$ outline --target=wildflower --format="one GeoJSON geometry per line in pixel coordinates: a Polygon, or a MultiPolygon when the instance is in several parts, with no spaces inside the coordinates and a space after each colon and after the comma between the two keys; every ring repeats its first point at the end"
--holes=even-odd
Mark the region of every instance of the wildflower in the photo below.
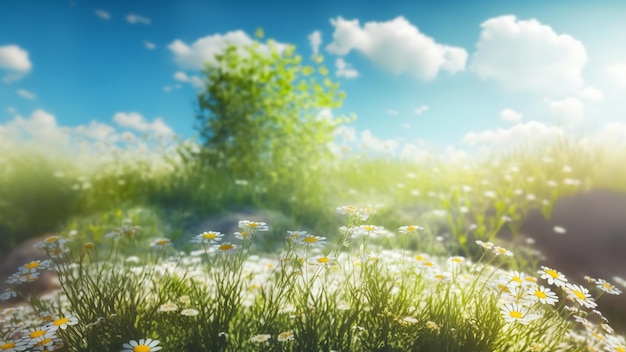
{"type": "Polygon", "coordinates": [[[601,290],[607,293],[615,295],[619,295],[623,292],[622,291],[610,283],[602,279],[598,279],[594,280],[597,287],[601,290]]]}
{"type": "Polygon", "coordinates": [[[323,266],[332,264],[333,260],[333,259],[326,256],[317,256],[311,260],[311,264],[314,265],[318,265],[323,266]]]}
{"type": "Polygon", "coordinates": [[[31,273],[27,273],[17,272],[10,276],[6,281],[6,283],[13,284],[15,283],[20,284],[27,282],[33,282],[39,279],[39,272],[31,273]]]}
{"type": "Polygon", "coordinates": [[[238,222],[238,227],[244,231],[254,234],[259,231],[268,231],[269,228],[265,222],[260,222],[245,220],[243,220],[238,222]]]}
{"type": "Polygon", "coordinates": [[[548,304],[554,306],[557,301],[558,303],[558,296],[548,288],[541,286],[536,286],[529,290],[528,294],[533,300],[537,300],[544,304],[548,304]]]}
{"type": "Polygon", "coordinates": [[[56,338],[55,332],[50,330],[46,328],[32,328],[30,329],[22,330],[21,332],[23,339],[28,341],[28,344],[32,346],[37,343],[48,338],[56,338]]]}
{"type": "Polygon", "coordinates": [[[167,303],[161,305],[158,310],[160,312],[172,312],[178,310],[178,306],[176,304],[171,302],[167,302],[167,303]]]}
{"type": "Polygon", "coordinates": [[[572,284],[567,283],[564,288],[569,298],[575,301],[584,307],[592,309],[597,307],[597,305],[591,297],[588,290],[582,286],[578,285],[572,284]]]}
{"type": "Polygon", "coordinates": [[[231,252],[235,251],[237,248],[237,246],[228,242],[223,243],[223,244],[215,246],[216,250],[217,250],[220,252],[225,252],[223,253],[231,252]]]}
{"type": "Polygon", "coordinates": [[[249,340],[253,342],[260,343],[267,342],[271,337],[271,335],[269,334],[257,334],[259,335],[255,335],[249,340]]]}
{"type": "Polygon", "coordinates": [[[403,226],[399,228],[400,233],[407,234],[413,234],[418,232],[419,231],[423,230],[423,227],[422,227],[415,225],[411,225],[407,226],[403,226]]]}
{"type": "Polygon", "coordinates": [[[418,319],[415,318],[410,316],[407,316],[400,319],[400,323],[401,323],[405,325],[410,325],[414,324],[418,322],[418,319]]]}
{"type": "Polygon", "coordinates": [[[152,352],[161,350],[163,348],[160,346],[158,346],[160,340],[144,339],[140,339],[139,342],[132,340],[128,343],[124,343],[123,346],[124,349],[120,352],[152,352]]]}
{"type": "Polygon", "coordinates": [[[299,239],[298,243],[301,244],[308,246],[314,246],[318,247],[323,246],[326,240],[326,237],[323,237],[311,235],[307,235],[299,239]]]}
{"type": "Polygon", "coordinates": [[[183,295],[178,298],[179,302],[180,302],[184,304],[189,304],[191,301],[190,297],[187,295],[183,295]]]}
{"type": "Polygon", "coordinates": [[[184,316],[196,316],[200,313],[199,312],[197,309],[189,308],[187,309],[185,309],[181,310],[180,314],[184,316]]]}
{"type": "Polygon", "coordinates": [[[208,232],[203,232],[193,237],[190,242],[195,243],[202,243],[207,244],[221,241],[223,236],[224,236],[222,233],[218,232],[210,231],[206,231],[208,232]]]}
{"type": "Polygon", "coordinates": [[[7,352],[23,351],[29,348],[29,342],[27,339],[17,340],[6,340],[0,339],[0,351],[7,352]]]}
{"type": "Polygon", "coordinates": [[[497,246],[492,249],[493,253],[497,256],[502,255],[509,257],[513,257],[513,253],[505,248],[497,246]]]}
{"type": "Polygon", "coordinates": [[[369,217],[375,213],[375,210],[371,208],[357,208],[351,205],[343,206],[336,209],[338,213],[352,217],[358,218],[362,221],[366,221],[369,217]]]}
{"type": "Polygon", "coordinates": [[[283,342],[290,341],[294,340],[294,335],[292,331],[281,332],[277,337],[277,339],[279,342],[283,342]]]}
{"type": "Polygon", "coordinates": [[[487,250],[490,250],[494,248],[496,246],[491,242],[485,242],[478,240],[477,239],[476,244],[482,247],[487,250]]]}
{"type": "Polygon", "coordinates": [[[528,309],[517,303],[510,303],[504,304],[501,308],[501,312],[502,316],[507,323],[514,323],[516,322],[525,325],[538,318],[538,316],[533,314],[529,313],[528,309]]]}
{"type": "Polygon", "coordinates": [[[243,240],[250,237],[251,233],[247,231],[242,231],[240,232],[235,232],[234,235],[237,239],[242,240],[243,240]]]}
{"type": "Polygon", "coordinates": [[[0,301],[8,300],[9,299],[17,296],[17,292],[14,289],[10,288],[6,288],[3,293],[0,293],[0,301]]]}
{"type": "Polygon", "coordinates": [[[287,237],[287,241],[292,242],[296,242],[297,244],[300,240],[302,238],[309,235],[308,234],[306,231],[287,231],[288,235],[287,237]]]}
{"type": "Polygon", "coordinates": [[[545,266],[541,266],[541,270],[537,272],[541,275],[541,279],[547,280],[548,284],[554,285],[558,287],[563,287],[568,281],[566,277],[561,273],[555,270],[545,266]]]}
{"type": "Polygon", "coordinates": [[[87,251],[91,250],[95,248],[95,244],[91,242],[87,242],[83,245],[83,249],[87,251]]]}
{"type": "Polygon", "coordinates": [[[65,313],[65,315],[61,317],[58,317],[50,322],[50,323],[45,326],[51,331],[55,331],[59,329],[63,330],[67,329],[68,326],[72,326],[78,324],[78,318],[68,313],[65,313]]]}
{"type": "Polygon", "coordinates": [[[19,271],[23,273],[34,273],[41,269],[50,269],[52,262],[49,260],[39,261],[41,260],[36,260],[28,263],[20,267],[18,270],[19,271]]]}
{"type": "Polygon", "coordinates": [[[171,240],[166,238],[162,239],[158,239],[154,241],[151,243],[151,247],[161,249],[163,249],[171,245],[171,240]]]}
{"type": "Polygon", "coordinates": [[[426,327],[431,330],[434,331],[439,331],[440,329],[439,325],[436,323],[432,321],[427,321],[426,323],[426,327]]]}

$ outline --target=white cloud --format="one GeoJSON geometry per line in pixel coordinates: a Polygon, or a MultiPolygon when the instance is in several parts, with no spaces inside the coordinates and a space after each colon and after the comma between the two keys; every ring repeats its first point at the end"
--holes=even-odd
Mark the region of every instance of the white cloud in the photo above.
{"type": "Polygon", "coordinates": [[[18,89],[17,92],[18,95],[26,99],[32,100],[36,99],[36,95],[33,93],[29,91],[22,89],[18,89]]]}
{"type": "Polygon", "coordinates": [[[339,77],[351,78],[355,78],[359,75],[358,71],[350,67],[351,65],[347,63],[341,58],[337,58],[335,64],[336,70],[335,74],[339,77]]]}
{"type": "Polygon", "coordinates": [[[174,74],[174,79],[175,79],[182,82],[188,83],[195,87],[199,89],[201,89],[205,87],[205,85],[202,79],[198,76],[192,75],[193,76],[188,76],[185,72],[179,71],[174,74]]]}
{"type": "MultiPolygon", "coordinates": [[[[178,39],[174,40],[168,47],[174,54],[175,62],[181,67],[186,69],[203,70],[206,62],[215,63],[215,55],[221,53],[230,45],[243,46],[251,44],[254,42],[244,31],[238,30],[227,33],[223,35],[219,34],[211,35],[200,38],[194,42],[191,46],[178,39]]],[[[281,52],[288,46],[284,44],[275,42],[275,48],[277,52],[281,52]]],[[[269,53],[269,47],[263,44],[258,47],[261,52],[269,53]]]]}
{"type": "Polygon", "coordinates": [[[149,41],[145,40],[147,41],[144,41],[144,43],[145,47],[149,50],[153,50],[157,47],[156,46],[153,42],[149,41]]]}
{"type": "Polygon", "coordinates": [[[127,21],[132,24],[141,24],[148,25],[152,22],[151,21],[150,19],[139,15],[133,14],[129,14],[126,18],[127,21]]]}
{"type": "Polygon", "coordinates": [[[585,116],[585,107],[583,103],[579,100],[573,97],[568,97],[564,99],[559,101],[551,101],[549,105],[549,112],[551,117],[558,121],[563,122],[578,122],[583,120],[585,116]]]}
{"type": "Polygon", "coordinates": [[[3,79],[4,82],[7,83],[21,79],[24,76],[32,69],[32,64],[29,58],[28,51],[25,50],[16,45],[8,45],[4,46],[0,46],[0,69],[6,70],[7,72],[3,79]]]}
{"type": "Polygon", "coordinates": [[[125,113],[123,112],[119,112],[114,115],[113,120],[115,123],[121,127],[133,129],[145,133],[150,133],[159,136],[170,136],[174,134],[173,130],[159,117],[156,118],[151,122],[146,121],[142,115],[136,112],[125,113]]]}
{"type": "Polygon", "coordinates": [[[335,28],[332,43],[326,46],[326,50],[336,55],[345,55],[354,50],[359,51],[378,65],[397,74],[408,73],[422,80],[430,80],[435,78],[441,69],[453,73],[464,70],[467,57],[467,53],[463,48],[444,45],[437,43],[430,37],[418,31],[420,30],[401,16],[386,22],[366,22],[362,29],[358,20],[347,20],[339,17],[330,21],[335,28]]]}
{"type": "Polygon", "coordinates": [[[479,145],[497,147],[503,147],[519,145],[521,143],[531,142],[552,141],[556,140],[564,136],[564,132],[561,128],[546,125],[536,121],[529,121],[531,122],[517,124],[507,129],[488,130],[480,132],[470,132],[465,135],[462,140],[463,143],[472,146],[479,145]]]}
{"type": "Polygon", "coordinates": [[[96,15],[102,19],[106,20],[110,20],[111,18],[111,17],[110,13],[104,10],[98,9],[96,10],[95,11],[96,15]]]}
{"type": "Polygon", "coordinates": [[[414,110],[414,112],[416,115],[420,115],[424,113],[429,110],[429,107],[425,105],[422,105],[414,110]]]}
{"type": "Polygon", "coordinates": [[[626,87],[626,63],[615,63],[608,65],[606,69],[606,73],[610,76],[610,79],[617,85],[622,87],[626,87]]]}
{"type": "Polygon", "coordinates": [[[88,126],[80,125],[74,128],[74,131],[78,134],[91,138],[95,140],[103,141],[112,136],[116,132],[115,128],[109,125],[105,124],[95,121],[91,121],[88,126]]]}
{"type": "Polygon", "coordinates": [[[63,142],[67,140],[67,135],[63,129],[58,126],[54,115],[40,109],[33,111],[32,116],[25,117],[20,115],[16,115],[13,120],[9,121],[3,126],[2,130],[6,137],[13,140],[30,139],[43,143],[52,143],[63,142]]]}
{"type": "Polygon", "coordinates": [[[482,31],[469,67],[471,71],[481,78],[495,80],[510,90],[521,90],[563,95],[578,91],[584,84],[581,72],[587,61],[587,54],[584,46],[581,42],[566,34],[557,34],[550,26],[544,25],[535,19],[527,20],[517,20],[515,16],[502,16],[487,20],[481,24],[482,31]]]}
{"type": "Polygon", "coordinates": [[[587,101],[592,102],[601,102],[604,98],[603,92],[596,88],[591,86],[586,86],[585,88],[578,93],[579,97],[587,101]]]}
{"type": "Polygon", "coordinates": [[[502,110],[500,114],[500,118],[504,121],[511,122],[519,122],[523,120],[523,114],[515,111],[511,109],[507,108],[507,109],[502,110]]]}
{"type": "Polygon", "coordinates": [[[397,110],[393,109],[388,109],[386,112],[387,116],[388,115],[394,116],[399,114],[399,112],[397,110]]]}
{"type": "Polygon", "coordinates": [[[9,114],[13,114],[17,111],[15,107],[11,106],[10,105],[7,109],[7,111],[9,114]]]}
{"type": "Polygon", "coordinates": [[[313,32],[308,36],[309,42],[312,48],[314,55],[318,55],[319,46],[320,46],[322,42],[321,33],[319,30],[317,30],[313,32]]]}

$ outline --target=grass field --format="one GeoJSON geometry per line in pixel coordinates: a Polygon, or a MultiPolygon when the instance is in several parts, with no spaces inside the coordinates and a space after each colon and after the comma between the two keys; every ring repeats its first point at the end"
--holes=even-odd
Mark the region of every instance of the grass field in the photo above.
{"type": "Polygon", "coordinates": [[[0,351],[44,350],[109,351],[345,351],[625,351],[625,341],[602,316],[602,295],[620,294],[620,288],[602,278],[588,279],[588,286],[575,285],[555,268],[542,267],[521,241],[504,242],[497,236],[505,227],[516,237],[527,212],[538,208],[547,218],[558,198],[595,187],[626,191],[626,165],[622,161],[626,150],[599,144],[582,144],[574,139],[561,139],[549,145],[526,145],[460,161],[434,156],[412,163],[391,157],[350,154],[320,167],[284,181],[264,178],[243,180],[200,161],[194,144],[158,145],[140,152],[132,145],[84,155],[72,155],[18,145],[3,145],[0,154],[0,249],[7,251],[29,237],[50,234],[40,245],[50,260],[26,263],[7,281],[13,286],[0,294],[9,304],[20,297],[20,283],[36,280],[41,270],[54,270],[63,288],[57,295],[21,297],[31,303],[27,308],[9,308],[0,313],[0,351]],[[227,216],[241,209],[269,209],[285,216],[279,225],[268,220],[239,219],[237,233],[220,233],[211,228],[189,234],[192,225],[210,217],[227,216]]]}

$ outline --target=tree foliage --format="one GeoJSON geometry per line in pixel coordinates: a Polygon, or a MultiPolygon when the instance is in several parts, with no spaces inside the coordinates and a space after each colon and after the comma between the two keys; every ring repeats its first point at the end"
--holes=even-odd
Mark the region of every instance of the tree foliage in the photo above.
{"type": "Polygon", "coordinates": [[[334,129],[345,119],[324,117],[324,109],[339,108],[346,94],[339,91],[339,84],[328,78],[328,70],[323,64],[323,57],[315,56],[311,65],[302,64],[302,57],[296,54],[295,47],[279,45],[269,39],[264,45],[256,39],[250,46],[229,46],[222,54],[216,55],[215,62],[207,63],[205,69],[206,88],[198,95],[198,126],[208,160],[215,166],[223,168],[236,177],[251,179],[262,178],[281,182],[287,178],[296,178],[310,170],[319,167],[320,162],[331,155],[327,145],[333,138],[334,129]]]}

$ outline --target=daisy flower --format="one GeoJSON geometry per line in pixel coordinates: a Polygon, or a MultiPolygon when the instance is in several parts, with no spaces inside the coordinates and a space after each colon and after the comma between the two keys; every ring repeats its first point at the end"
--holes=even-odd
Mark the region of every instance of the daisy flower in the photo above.
{"type": "Polygon", "coordinates": [[[268,225],[264,222],[260,222],[245,220],[243,220],[238,222],[238,227],[244,231],[254,234],[259,231],[268,231],[268,225]]]}
{"type": "Polygon", "coordinates": [[[189,309],[185,309],[181,310],[180,314],[184,316],[196,316],[200,313],[199,312],[197,309],[187,308],[189,309]]]}
{"type": "Polygon", "coordinates": [[[17,296],[17,292],[13,289],[12,288],[8,288],[3,291],[5,292],[0,293],[0,301],[8,300],[9,299],[17,296]]]}
{"type": "Polygon", "coordinates": [[[329,265],[333,263],[333,259],[329,257],[325,256],[318,256],[316,257],[311,259],[310,263],[313,265],[317,265],[322,266],[329,265]]]}
{"type": "Polygon", "coordinates": [[[601,290],[607,293],[614,295],[619,295],[623,292],[612,284],[602,279],[597,279],[595,280],[594,280],[597,287],[601,290]]]}
{"type": "Polygon", "coordinates": [[[166,303],[161,305],[158,309],[159,312],[172,312],[178,310],[178,306],[175,303],[169,302],[166,303]]]}
{"type": "Polygon", "coordinates": [[[215,248],[218,252],[226,253],[235,251],[237,248],[237,246],[229,242],[226,242],[220,245],[216,245],[215,248]]]}
{"type": "Polygon", "coordinates": [[[221,241],[224,234],[223,234],[219,232],[210,231],[206,231],[208,232],[203,232],[193,237],[190,241],[190,242],[195,243],[202,243],[207,244],[221,241]]]}
{"type": "Polygon", "coordinates": [[[564,288],[569,298],[570,298],[578,303],[582,306],[592,309],[597,307],[596,303],[591,297],[588,290],[585,287],[578,285],[567,283],[564,288]]]}
{"type": "Polygon", "coordinates": [[[163,348],[160,346],[158,346],[160,340],[144,339],[140,339],[139,342],[132,340],[128,343],[124,343],[123,346],[124,349],[120,352],[152,352],[161,350],[163,348]]]}
{"type": "Polygon", "coordinates": [[[269,334],[257,334],[259,335],[255,335],[249,340],[253,342],[260,343],[267,342],[271,337],[271,335],[269,334]]]}
{"type": "Polygon", "coordinates": [[[42,269],[50,269],[52,262],[49,260],[39,261],[41,260],[34,260],[36,261],[31,261],[31,262],[20,267],[18,270],[19,271],[23,273],[34,273],[42,269]]]}
{"type": "Polygon", "coordinates": [[[423,230],[423,227],[422,227],[415,225],[411,225],[407,226],[403,226],[399,228],[399,232],[405,234],[413,234],[418,232],[419,231],[423,230]]]}
{"type": "Polygon", "coordinates": [[[554,306],[557,301],[558,303],[558,296],[548,288],[541,286],[537,286],[532,288],[528,290],[528,296],[530,296],[532,300],[538,301],[544,304],[548,304],[554,306]]]}
{"type": "Polygon", "coordinates": [[[171,245],[171,240],[166,238],[162,238],[164,239],[158,239],[154,241],[151,243],[151,247],[161,249],[163,249],[171,245]]]}
{"type": "Polygon", "coordinates": [[[547,280],[548,284],[554,285],[558,287],[564,287],[568,281],[566,277],[561,273],[555,270],[545,266],[541,266],[541,270],[537,271],[542,279],[547,280]]]}
{"type": "Polygon", "coordinates": [[[59,329],[63,330],[67,329],[68,326],[72,326],[78,324],[78,318],[68,313],[65,313],[63,317],[58,317],[50,322],[46,327],[51,331],[55,331],[59,329]]]}
{"type": "Polygon", "coordinates": [[[290,341],[294,340],[294,335],[292,331],[281,332],[277,337],[277,339],[279,342],[283,342],[290,341]]]}
{"type": "Polygon", "coordinates": [[[29,348],[29,342],[27,339],[17,340],[4,340],[0,339],[0,351],[6,352],[10,352],[23,351],[29,348]]]}
{"type": "Polygon", "coordinates": [[[319,247],[324,245],[327,237],[323,237],[311,235],[307,235],[303,237],[297,242],[297,243],[308,246],[314,246],[319,247]]]}
{"type": "Polygon", "coordinates": [[[505,248],[497,246],[495,247],[493,247],[492,252],[497,256],[502,255],[508,257],[512,257],[513,255],[513,253],[505,248]]]}
{"type": "Polygon", "coordinates": [[[538,318],[538,316],[534,314],[529,313],[528,309],[517,303],[506,303],[501,308],[501,314],[506,323],[519,323],[523,325],[527,325],[532,321],[538,318]]]}

